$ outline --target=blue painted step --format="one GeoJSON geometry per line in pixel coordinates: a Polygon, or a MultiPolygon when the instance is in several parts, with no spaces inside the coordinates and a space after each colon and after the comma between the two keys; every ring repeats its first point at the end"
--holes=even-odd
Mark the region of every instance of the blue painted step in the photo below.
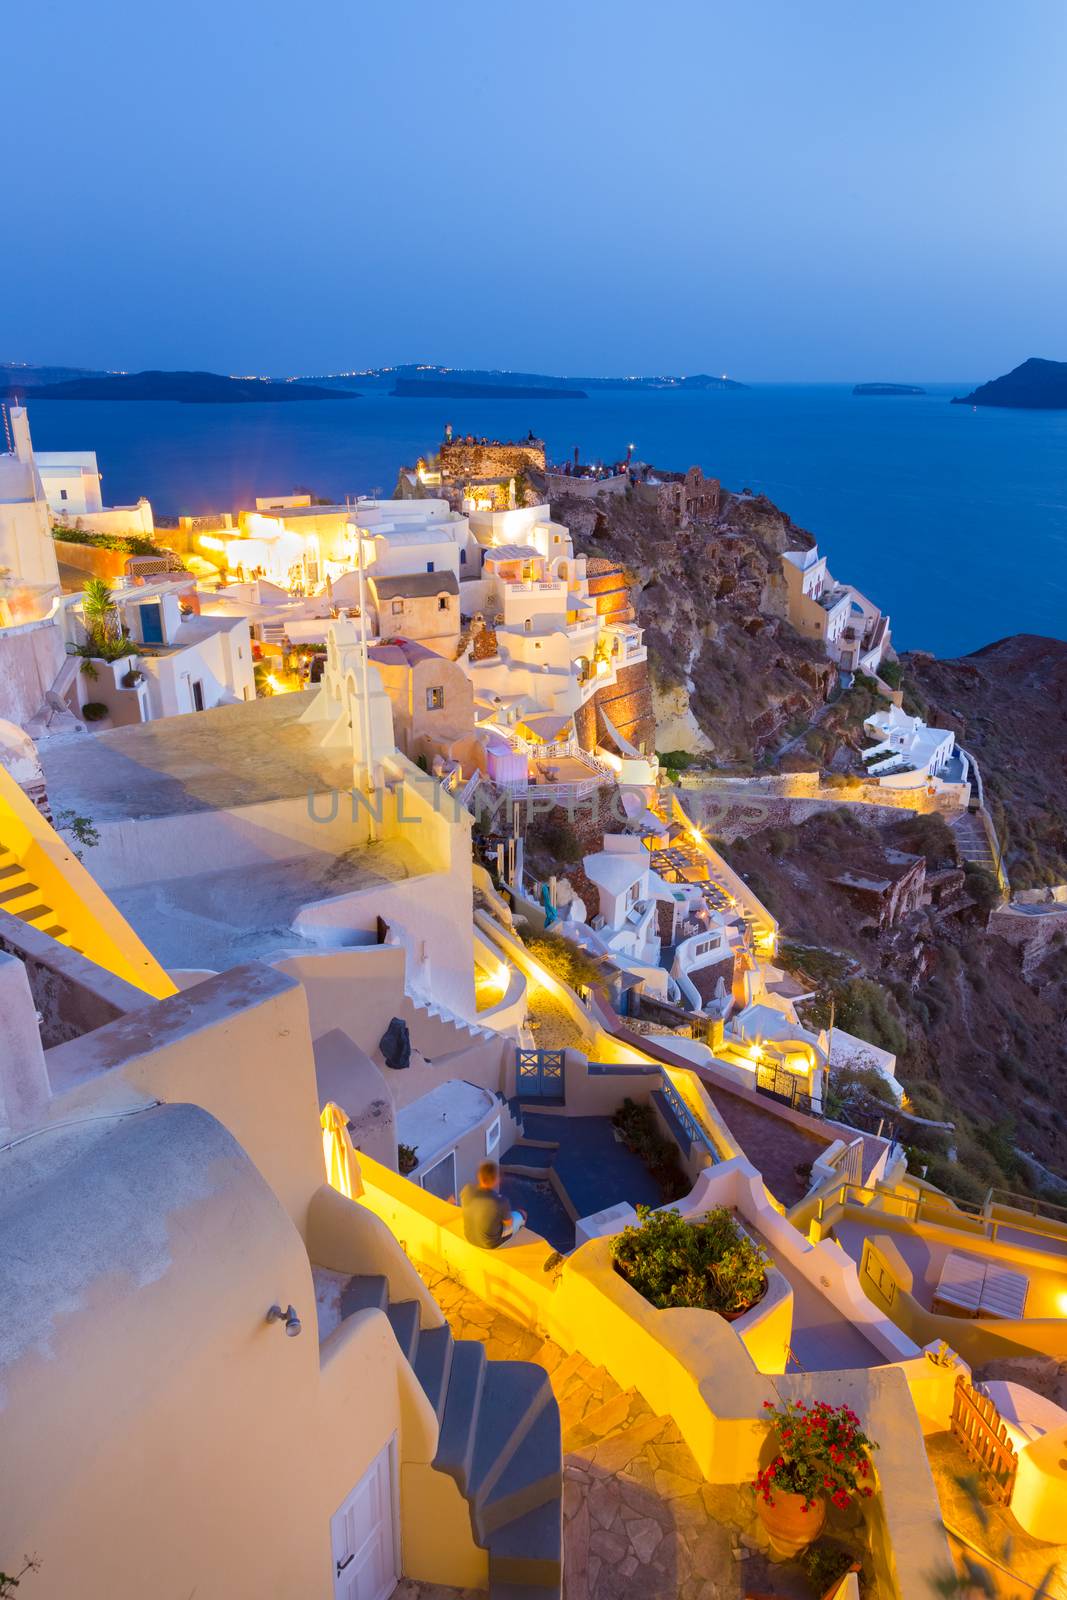
{"type": "Polygon", "coordinates": [[[434,1410],[440,1423],[443,1416],[452,1364],[455,1342],[448,1326],[422,1330],[419,1336],[414,1367],[416,1375],[434,1410]]]}
{"type": "Polygon", "coordinates": [[[517,1167],[547,1171],[554,1163],[558,1150],[558,1146],[550,1148],[543,1145],[533,1145],[522,1142],[516,1142],[500,1157],[500,1164],[502,1168],[517,1167]]]}
{"type": "Polygon", "coordinates": [[[498,1600],[501,1584],[557,1586],[553,1592],[557,1594],[562,1560],[562,1525],[561,1502],[556,1498],[541,1505],[509,1523],[491,1536],[489,1542],[490,1595],[498,1600]]]}

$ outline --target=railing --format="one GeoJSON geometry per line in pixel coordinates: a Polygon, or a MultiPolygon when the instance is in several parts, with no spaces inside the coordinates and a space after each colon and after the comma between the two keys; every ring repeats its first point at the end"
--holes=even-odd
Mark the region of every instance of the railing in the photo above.
{"type": "Polygon", "coordinates": [[[843,1180],[856,1185],[862,1185],[863,1167],[864,1141],[862,1137],[858,1137],[849,1144],[834,1161],[833,1165],[843,1180]]]}
{"type": "Polygon", "coordinates": [[[662,1087],[665,1099],[691,1142],[699,1145],[709,1157],[712,1164],[718,1164],[719,1155],[709,1135],[690,1109],[664,1071],[662,1075],[662,1087]]]}
{"type": "Polygon", "coordinates": [[[1006,1427],[993,1402],[976,1390],[961,1373],[956,1380],[950,1429],[966,1454],[987,1478],[993,1498],[1006,1505],[1010,1504],[1018,1466],[1018,1457],[1008,1437],[1006,1427]]]}
{"type": "Polygon", "coordinates": [[[796,1110],[812,1114],[812,1098],[809,1090],[800,1086],[806,1081],[792,1072],[771,1065],[758,1065],[756,1069],[756,1087],[758,1091],[796,1110]]]}
{"type": "Polygon", "coordinates": [[[1047,1220],[1067,1224],[1067,1205],[1061,1205],[1036,1196],[1022,1195],[1009,1191],[993,1188],[990,1192],[990,1202],[1027,1212],[1037,1218],[1043,1217],[1047,1220]]]}

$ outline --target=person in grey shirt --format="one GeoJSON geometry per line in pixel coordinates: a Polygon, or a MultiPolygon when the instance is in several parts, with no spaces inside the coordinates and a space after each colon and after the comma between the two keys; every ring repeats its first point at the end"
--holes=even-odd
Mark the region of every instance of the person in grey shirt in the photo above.
{"type": "Polygon", "coordinates": [[[511,1238],[525,1225],[526,1217],[522,1211],[514,1210],[499,1190],[500,1172],[496,1162],[487,1159],[479,1166],[476,1185],[467,1184],[460,1195],[466,1240],[481,1248],[495,1249],[511,1238]]]}

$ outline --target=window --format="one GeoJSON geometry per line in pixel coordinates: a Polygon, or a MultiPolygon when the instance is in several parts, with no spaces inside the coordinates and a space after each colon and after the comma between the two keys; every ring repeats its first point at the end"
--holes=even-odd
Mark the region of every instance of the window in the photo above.
{"type": "Polygon", "coordinates": [[[466,550],[461,549],[459,555],[459,560],[461,565],[466,564],[467,554],[466,550]]]}
{"type": "Polygon", "coordinates": [[[426,571],[431,573],[435,570],[435,566],[433,561],[426,562],[426,571]]]}
{"type": "Polygon", "coordinates": [[[485,1137],[485,1150],[486,1156],[492,1156],[499,1146],[501,1131],[501,1120],[499,1116],[486,1128],[485,1137]]]}
{"type": "Polygon", "coordinates": [[[440,596],[438,599],[438,611],[448,611],[448,596],[440,596]]]}
{"type": "Polygon", "coordinates": [[[68,493],[66,489],[60,489],[60,499],[63,501],[67,501],[68,497],[68,493]]]}
{"type": "Polygon", "coordinates": [[[532,618],[526,618],[524,622],[524,630],[528,633],[532,631],[532,618]]]}
{"type": "Polygon", "coordinates": [[[426,691],[426,706],[428,710],[442,709],[444,706],[444,690],[443,686],[430,687],[426,691]]]}
{"type": "Polygon", "coordinates": [[[392,615],[400,615],[404,614],[405,604],[403,600],[394,600],[392,603],[392,615]]]}

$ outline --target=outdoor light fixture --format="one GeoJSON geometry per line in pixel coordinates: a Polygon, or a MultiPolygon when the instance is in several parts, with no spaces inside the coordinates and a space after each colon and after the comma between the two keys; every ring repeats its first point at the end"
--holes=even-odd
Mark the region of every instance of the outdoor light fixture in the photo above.
{"type": "Polygon", "coordinates": [[[277,1304],[273,1304],[268,1311],[266,1319],[269,1323],[283,1320],[286,1334],[290,1337],[295,1337],[301,1333],[301,1323],[294,1307],[290,1303],[284,1310],[277,1304]]]}

